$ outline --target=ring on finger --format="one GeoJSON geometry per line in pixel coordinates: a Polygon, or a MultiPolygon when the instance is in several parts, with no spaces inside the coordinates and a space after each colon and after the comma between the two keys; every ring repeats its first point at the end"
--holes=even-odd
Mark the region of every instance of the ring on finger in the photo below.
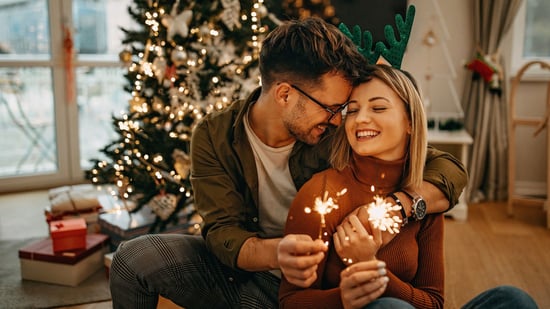
{"type": "Polygon", "coordinates": [[[347,241],[351,240],[350,239],[350,237],[349,236],[345,236],[344,240],[347,241]]]}

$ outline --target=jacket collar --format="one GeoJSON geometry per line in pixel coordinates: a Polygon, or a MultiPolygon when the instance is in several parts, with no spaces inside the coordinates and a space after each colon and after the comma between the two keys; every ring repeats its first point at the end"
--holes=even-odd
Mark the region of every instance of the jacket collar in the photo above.
{"type": "Polygon", "coordinates": [[[240,101],[233,107],[237,113],[233,125],[234,135],[235,137],[234,142],[239,143],[241,137],[246,137],[244,130],[244,119],[250,107],[256,102],[260,95],[261,91],[261,87],[258,87],[248,96],[246,100],[240,101]]]}

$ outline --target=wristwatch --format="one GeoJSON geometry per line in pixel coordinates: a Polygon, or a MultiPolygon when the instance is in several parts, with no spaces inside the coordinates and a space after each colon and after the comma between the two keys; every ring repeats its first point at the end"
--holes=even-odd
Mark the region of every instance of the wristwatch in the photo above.
{"type": "Polygon", "coordinates": [[[412,210],[411,219],[415,221],[421,220],[425,217],[427,210],[426,203],[424,199],[419,195],[415,194],[415,196],[414,196],[410,193],[404,190],[402,192],[408,196],[412,201],[412,210]]]}

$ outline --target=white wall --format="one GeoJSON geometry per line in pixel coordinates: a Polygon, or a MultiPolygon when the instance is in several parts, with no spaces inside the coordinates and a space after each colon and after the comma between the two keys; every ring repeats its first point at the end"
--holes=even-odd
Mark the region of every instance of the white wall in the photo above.
{"type": "Polygon", "coordinates": [[[463,90],[465,77],[468,71],[464,68],[464,64],[472,57],[472,46],[471,39],[473,28],[471,1],[412,0],[408,3],[416,6],[416,15],[406,54],[403,61],[402,68],[412,73],[420,84],[424,97],[428,99],[426,107],[429,116],[438,115],[445,117],[461,116],[462,110],[460,106],[460,100],[463,90]],[[433,46],[426,45],[423,41],[430,29],[435,34],[436,42],[433,46]]]}
{"type": "MultiPolygon", "coordinates": [[[[417,79],[424,93],[429,99],[428,113],[447,112],[452,115],[456,110],[456,105],[448,88],[444,87],[442,83],[431,85],[426,78],[427,73],[432,72],[434,76],[450,80],[460,99],[463,95],[464,81],[469,71],[463,67],[474,55],[473,39],[473,1],[410,0],[408,4],[415,4],[417,11],[409,43],[403,62],[402,68],[411,72],[417,79]],[[422,42],[427,33],[431,28],[438,39],[434,46],[429,47],[422,42]],[[446,55],[444,45],[448,51],[446,55]]],[[[548,157],[546,140],[547,130],[543,130],[537,137],[533,137],[534,128],[523,127],[518,130],[515,147],[517,156],[516,189],[517,193],[546,194],[546,174],[548,157]]],[[[548,84],[548,78],[523,81],[517,92],[516,115],[540,117],[546,112],[546,88],[548,84]]],[[[511,63],[512,53],[521,42],[513,42],[513,26],[504,39],[501,50],[508,61],[505,65],[510,80],[518,70],[518,66],[511,63]]],[[[509,92],[509,85],[505,88],[509,92]]]]}

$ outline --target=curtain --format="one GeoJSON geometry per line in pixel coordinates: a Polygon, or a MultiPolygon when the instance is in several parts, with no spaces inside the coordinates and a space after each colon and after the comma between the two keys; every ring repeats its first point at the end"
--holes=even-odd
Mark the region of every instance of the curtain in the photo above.
{"type": "Polygon", "coordinates": [[[462,99],[462,106],[464,110],[464,126],[474,140],[471,150],[468,170],[469,174],[469,183],[466,189],[466,197],[467,201],[492,200],[503,200],[507,198],[507,156],[508,138],[507,134],[508,116],[508,110],[505,87],[506,76],[498,50],[503,37],[509,29],[523,0],[473,0],[474,22],[474,36],[476,48],[474,55],[479,52],[484,55],[493,55],[502,72],[502,80],[500,92],[492,90],[489,84],[481,78],[477,78],[474,73],[468,74],[462,99]]]}

